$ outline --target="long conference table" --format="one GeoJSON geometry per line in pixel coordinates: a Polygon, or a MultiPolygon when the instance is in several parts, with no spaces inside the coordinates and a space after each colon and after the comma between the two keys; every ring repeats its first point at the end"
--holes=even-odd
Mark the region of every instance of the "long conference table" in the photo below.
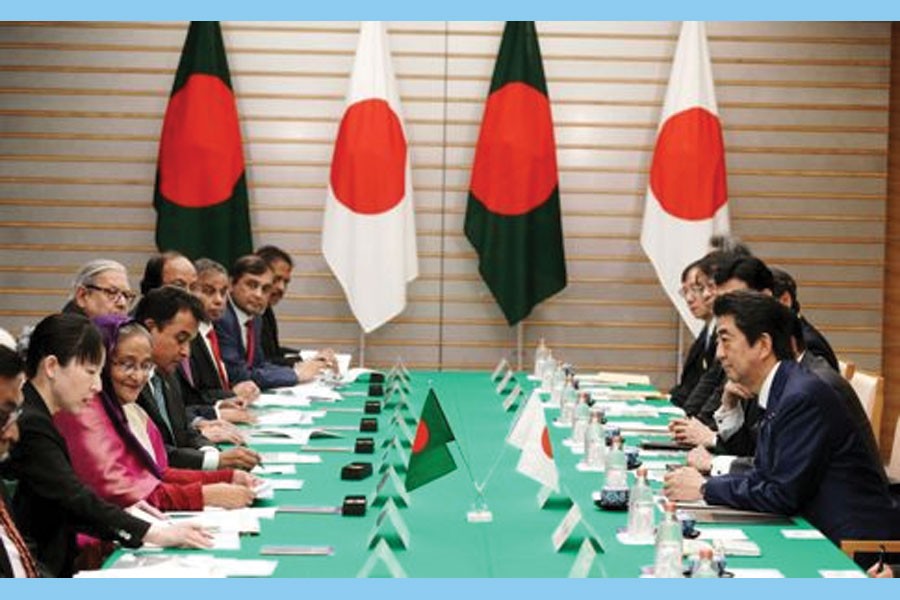
{"type": "MultiPolygon", "coordinates": [[[[399,408],[399,392],[387,398],[367,398],[368,384],[360,381],[343,387],[344,400],[312,406],[328,413],[315,421],[315,427],[338,427],[341,438],[310,439],[306,449],[322,448],[320,464],[297,464],[297,474],[282,477],[305,480],[302,490],[276,490],[273,500],[257,500],[255,506],[339,506],[347,495],[371,496],[383,473],[379,471],[385,443],[404,436],[394,417],[418,418],[430,386],[436,392],[457,441],[449,443],[458,469],[410,493],[407,507],[391,484],[384,487],[385,494],[369,505],[365,516],[276,512],[273,519],[261,519],[259,535],[241,536],[240,551],[211,551],[216,557],[278,560],[273,577],[356,577],[370,558],[378,538],[389,542],[397,563],[409,577],[567,577],[574,565],[582,537],[595,533],[601,547],[587,573],[591,577],[639,578],[642,567],[653,564],[653,545],[624,545],[615,533],[626,524],[627,512],[602,511],[593,505],[592,493],[602,488],[603,474],[576,470],[580,458],[562,443],[569,430],[549,426],[562,490],[540,508],[537,497],[541,485],[515,470],[521,452],[505,441],[518,409],[537,385],[520,372],[514,377],[524,391],[516,406],[507,411],[490,375],[484,372],[412,372],[407,409],[399,408]],[[566,497],[579,506],[586,524],[557,552],[550,538],[571,507],[566,497]],[[260,556],[263,546],[333,546],[333,554],[326,556],[260,556]],[[383,519],[381,532],[369,543],[389,495],[409,533],[408,547],[403,547],[390,518],[383,519]],[[472,480],[482,482],[491,473],[483,494],[494,518],[489,522],[469,522],[466,518],[477,496],[472,480]],[[361,481],[341,480],[341,467],[355,461],[372,462],[374,473],[361,481]],[[359,454],[332,451],[337,446],[352,447],[357,436],[375,437],[375,454],[359,454]],[[352,431],[364,417],[377,419],[378,431],[369,433],[352,431]],[[378,399],[386,406],[380,414],[362,414],[364,401],[378,399]]],[[[828,539],[788,539],[783,530],[814,530],[804,519],[794,518],[786,524],[697,524],[701,531],[712,527],[739,528],[762,550],[759,557],[728,556],[728,569],[776,569],[787,577],[821,577],[820,569],[851,575],[860,569],[828,539]]],[[[609,424],[625,421],[664,425],[672,416],[663,413],[653,418],[609,417],[609,424]]],[[[405,473],[398,461],[408,455],[389,445],[387,455],[402,480],[405,473]]],[[[293,451],[298,448],[280,444],[253,447],[263,452],[293,451]]],[[[372,576],[390,575],[384,564],[377,561],[372,576]]],[[[105,565],[113,566],[126,552],[118,549],[105,565]]],[[[666,400],[643,400],[645,406],[665,407],[666,400]]],[[[558,415],[558,408],[545,410],[548,424],[558,415]]],[[[626,445],[636,444],[639,440],[625,432],[626,445]]],[[[168,550],[164,554],[192,553],[198,551],[168,550]]]]}

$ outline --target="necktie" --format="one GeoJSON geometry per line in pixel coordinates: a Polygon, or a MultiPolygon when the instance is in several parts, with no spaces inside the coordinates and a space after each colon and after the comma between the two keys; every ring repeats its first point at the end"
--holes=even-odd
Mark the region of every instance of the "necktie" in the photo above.
{"type": "Polygon", "coordinates": [[[165,399],[162,388],[163,382],[157,373],[150,380],[151,393],[154,399],[157,409],[169,432],[170,436],[174,439],[174,435],[170,419],[167,410],[165,399]]]}
{"type": "Polygon", "coordinates": [[[23,539],[19,533],[7,509],[4,501],[0,498],[0,526],[4,529],[7,536],[12,542],[19,554],[19,558],[23,567],[27,577],[32,578],[40,577],[36,564],[27,547],[23,539]]]}
{"type": "Polygon", "coordinates": [[[184,358],[181,362],[181,367],[186,379],[191,386],[195,386],[189,358],[184,358]]]}
{"type": "Polygon", "coordinates": [[[230,390],[230,386],[226,370],[222,361],[218,339],[215,329],[210,329],[207,335],[213,355],[213,357],[223,389],[227,391],[230,390]]]}
{"type": "Polygon", "coordinates": [[[250,318],[245,324],[247,332],[246,340],[247,338],[246,351],[247,365],[252,368],[255,356],[255,347],[254,324],[254,319],[250,318]]]}

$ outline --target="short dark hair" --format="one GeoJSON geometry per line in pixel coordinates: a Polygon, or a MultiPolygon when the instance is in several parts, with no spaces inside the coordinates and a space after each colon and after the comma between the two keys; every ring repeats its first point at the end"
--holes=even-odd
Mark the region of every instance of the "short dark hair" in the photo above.
{"type": "Polygon", "coordinates": [[[264,245],[256,250],[255,254],[264,260],[270,266],[275,262],[279,260],[285,262],[292,268],[294,266],[291,258],[287,252],[276,246],[272,245],[264,245]]]}
{"type": "Polygon", "coordinates": [[[737,279],[745,283],[749,289],[760,292],[773,289],[773,276],[771,271],[762,260],[752,256],[736,256],[728,263],[722,264],[715,274],[715,281],[718,286],[732,279],[737,279]]]}
{"type": "Polygon", "coordinates": [[[162,276],[164,267],[167,262],[173,259],[185,256],[178,251],[168,251],[153,256],[147,261],[143,275],[140,284],[141,295],[145,295],[150,291],[158,288],[163,285],[162,276]]]}
{"type": "Polygon", "coordinates": [[[723,266],[731,263],[735,257],[728,253],[721,251],[712,251],[698,261],[698,267],[710,280],[715,281],[716,274],[723,266]]]}
{"type": "Polygon", "coordinates": [[[791,342],[797,318],[789,309],[767,294],[749,290],[741,290],[722,295],[715,300],[713,309],[716,317],[732,316],[738,329],[743,333],[750,345],[754,345],[764,334],[768,334],[772,341],[773,352],[778,360],[791,360],[795,358],[791,342]]]}
{"type": "Polygon", "coordinates": [[[689,274],[691,270],[698,267],[702,259],[696,260],[692,262],[685,267],[682,272],[680,281],[683,283],[686,281],[689,274]]]}
{"type": "Polygon", "coordinates": [[[793,320],[793,333],[792,335],[795,342],[796,348],[798,355],[806,350],[807,346],[804,334],[802,322],[798,315],[796,313],[792,313],[794,317],[793,320]]]}
{"type": "Polygon", "coordinates": [[[24,371],[25,367],[25,363],[22,357],[15,351],[5,346],[0,345],[0,377],[12,379],[16,377],[24,371]]]}
{"type": "Polygon", "coordinates": [[[236,260],[230,269],[229,274],[232,282],[235,282],[245,274],[262,275],[271,270],[267,262],[259,256],[254,254],[250,254],[241,257],[236,260]]]}
{"type": "Polygon", "coordinates": [[[59,313],[50,315],[41,320],[30,334],[26,360],[26,376],[30,378],[34,377],[42,360],[48,356],[55,356],[63,367],[74,360],[80,363],[102,365],[104,358],[104,348],[100,332],[86,316],[73,313],[59,313]]]}
{"type": "Polygon", "coordinates": [[[198,322],[208,321],[202,302],[192,294],[181,288],[169,284],[149,291],[142,297],[134,311],[134,318],[145,326],[148,320],[152,320],[158,328],[165,328],[182,310],[188,310],[198,322]]]}
{"type": "Polygon", "coordinates": [[[793,277],[785,271],[778,268],[770,267],[773,277],[773,286],[772,290],[774,298],[780,298],[786,292],[788,293],[791,301],[791,310],[798,315],[800,311],[800,305],[797,296],[797,284],[793,277]]]}

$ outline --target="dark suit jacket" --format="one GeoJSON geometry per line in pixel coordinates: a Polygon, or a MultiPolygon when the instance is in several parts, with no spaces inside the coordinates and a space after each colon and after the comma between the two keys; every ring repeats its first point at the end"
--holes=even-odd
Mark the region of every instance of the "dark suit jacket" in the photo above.
{"type": "Polygon", "coordinates": [[[207,419],[216,419],[215,406],[216,402],[228,398],[233,398],[234,394],[223,389],[213,357],[199,334],[191,342],[189,363],[190,371],[190,378],[184,371],[181,365],[178,367],[177,376],[183,399],[189,422],[198,416],[207,419]]]}
{"type": "Polygon", "coordinates": [[[694,416],[711,428],[715,429],[716,425],[713,414],[720,404],[722,392],[726,379],[725,373],[717,358],[702,375],[682,406],[687,416],[694,416]]]}
{"type": "Polygon", "coordinates": [[[880,463],[873,462],[844,403],[829,385],[795,362],[782,362],[774,378],[765,414],[761,420],[753,469],[742,475],[727,475],[711,478],[706,485],[704,498],[708,503],[726,505],[741,509],[803,516],[834,542],[844,539],[895,539],[900,533],[900,509],[884,483],[880,463]]]}
{"type": "Polygon", "coordinates": [[[296,385],[299,381],[292,367],[277,365],[267,361],[261,346],[261,317],[255,317],[254,332],[255,351],[253,364],[248,367],[246,353],[243,342],[243,327],[238,320],[230,301],[222,318],[214,323],[218,335],[220,348],[228,373],[229,379],[233,383],[249,380],[253,380],[261,390],[296,385]]]}
{"type": "Polygon", "coordinates": [[[178,468],[195,469],[202,469],[204,453],[198,448],[214,445],[188,424],[186,412],[181,395],[180,386],[176,379],[161,373],[168,416],[172,426],[171,430],[160,414],[148,383],[141,392],[137,402],[148,414],[159,430],[164,440],[168,460],[171,466],[178,468]]]}
{"type": "Polygon", "coordinates": [[[264,355],[269,362],[279,365],[290,366],[301,361],[298,351],[293,349],[284,347],[280,345],[278,330],[277,321],[272,308],[269,306],[261,316],[261,345],[264,355]]]}
{"type": "Polygon", "coordinates": [[[716,344],[715,335],[710,341],[709,347],[705,349],[708,327],[708,323],[701,331],[690,347],[685,359],[679,381],[670,391],[670,400],[675,406],[683,407],[688,397],[704,373],[715,362],[716,344]]]}
{"type": "Polygon", "coordinates": [[[839,371],[839,366],[837,358],[832,348],[826,339],[811,323],[801,316],[800,318],[803,336],[807,352],[824,358],[827,362],[835,371],[839,371]]]}
{"type": "Polygon", "coordinates": [[[13,503],[13,510],[20,532],[34,549],[35,558],[55,577],[71,577],[76,553],[76,532],[84,532],[99,538],[118,542],[127,547],[140,547],[150,524],[128,514],[120,508],[99,498],[88,488],[82,484],[72,469],[66,444],[54,426],[50,413],[36,389],[29,382],[24,389],[24,411],[19,421],[20,439],[10,452],[13,470],[19,481],[13,503]]]}
{"type": "Polygon", "coordinates": [[[70,300],[65,304],[61,310],[62,314],[78,314],[84,316],[88,315],[76,304],[74,300],[70,300]]]}

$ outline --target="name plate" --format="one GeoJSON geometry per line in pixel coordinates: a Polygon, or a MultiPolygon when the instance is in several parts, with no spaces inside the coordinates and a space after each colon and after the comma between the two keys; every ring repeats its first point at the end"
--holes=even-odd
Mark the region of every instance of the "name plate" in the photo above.
{"type": "Polygon", "coordinates": [[[385,471],[368,499],[368,504],[373,505],[380,498],[386,498],[391,501],[395,501],[403,506],[408,507],[411,500],[404,483],[400,478],[393,466],[389,465],[385,471]]]}
{"type": "Polygon", "coordinates": [[[411,446],[415,438],[415,434],[410,428],[406,420],[399,410],[394,412],[394,414],[391,420],[391,424],[394,429],[397,430],[400,436],[400,440],[406,447],[411,446]]]}
{"type": "Polygon", "coordinates": [[[586,538],[582,543],[572,567],[568,575],[569,578],[587,578],[597,556],[597,552],[591,540],[586,538]]]}
{"type": "Polygon", "coordinates": [[[558,552],[570,537],[577,526],[582,520],[582,514],[578,504],[573,504],[553,533],[551,539],[555,552],[558,552]]]}
{"type": "Polygon", "coordinates": [[[509,370],[509,364],[507,359],[504,357],[500,359],[500,360],[493,371],[491,375],[491,381],[496,382],[501,376],[504,370],[509,370]]]}
{"type": "Polygon", "coordinates": [[[505,374],[498,384],[496,388],[496,393],[500,394],[506,389],[513,377],[513,370],[507,370],[505,374]]]}
{"type": "Polygon", "coordinates": [[[517,400],[522,393],[521,385],[517,384],[515,386],[508,396],[504,400],[502,404],[503,409],[508,412],[515,404],[517,400]]]}
{"type": "Polygon", "coordinates": [[[367,578],[372,576],[375,572],[377,566],[384,565],[390,577],[397,578],[407,578],[407,574],[400,564],[394,553],[385,540],[381,539],[377,544],[374,550],[370,555],[357,575],[357,578],[367,578]]]}
{"type": "Polygon", "coordinates": [[[400,465],[405,469],[409,462],[409,456],[397,436],[393,436],[381,456],[380,463],[379,472],[383,472],[391,465],[395,464],[400,465]]]}
{"type": "Polygon", "coordinates": [[[385,541],[390,545],[388,541],[388,536],[392,536],[403,548],[409,549],[410,537],[409,531],[401,516],[397,507],[392,498],[388,498],[383,508],[377,517],[375,523],[367,538],[367,545],[370,549],[379,541],[385,541]]]}

